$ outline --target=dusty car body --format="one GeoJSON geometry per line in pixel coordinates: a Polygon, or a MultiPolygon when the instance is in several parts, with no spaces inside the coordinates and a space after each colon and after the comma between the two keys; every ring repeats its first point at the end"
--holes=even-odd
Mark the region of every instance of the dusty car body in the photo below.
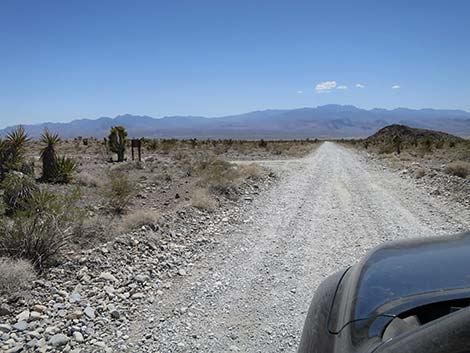
{"type": "Polygon", "coordinates": [[[398,352],[402,353],[411,352],[453,352],[457,353],[470,352],[470,232],[452,236],[424,238],[387,243],[373,250],[357,264],[327,278],[319,287],[310,306],[299,347],[298,353],[311,353],[398,352]]]}

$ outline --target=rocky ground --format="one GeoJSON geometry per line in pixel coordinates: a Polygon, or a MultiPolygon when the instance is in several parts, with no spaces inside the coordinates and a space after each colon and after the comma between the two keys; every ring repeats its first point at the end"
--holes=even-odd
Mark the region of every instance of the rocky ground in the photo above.
{"type": "Polygon", "coordinates": [[[190,208],[182,208],[168,214],[159,222],[116,237],[91,249],[70,252],[63,262],[36,281],[30,297],[2,304],[0,311],[0,350],[8,352],[36,351],[41,352],[258,352],[294,352],[298,343],[301,328],[310,299],[321,280],[336,270],[352,264],[370,248],[384,241],[411,237],[453,233],[470,228],[470,211],[466,204],[416,185],[423,179],[410,178],[408,173],[398,172],[371,157],[331,143],[324,143],[317,151],[302,159],[257,162],[274,171],[278,178],[243,184],[238,199],[228,200],[213,214],[190,208]]]}
{"type": "Polygon", "coordinates": [[[464,206],[470,209],[470,200],[469,196],[470,190],[470,178],[464,178],[450,174],[446,171],[447,165],[453,160],[444,154],[437,158],[430,156],[426,158],[417,158],[405,152],[401,157],[395,154],[383,155],[361,151],[367,158],[384,167],[392,170],[402,177],[414,183],[417,187],[442,200],[451,200],[464,206]]]}
{"type": "Polygon", "coordinates": [[[12,352],[34,351],[41,352],[57,351],[72,352],[117,351],[135,351],[129,336],[129,324],[138,318],[144,308],[165,296],[172,287],[175,278],[184,278],[195,263],[204,257],[208,247],[212,246],[228,223],[238,220],[242,208],[269,186],[272,180],[268,179],[263,182],[244,185],[242,197],[221,208],[220,212],[208,213],[192,209],[181,210],[175,214],[167,216],[159,222],[164,225],[143,226],[140,230],[122,235],[93,249],[69,253],[60,265],[48,271],[41,279],[36,281],[28,299],[5,303],[1,305],[0,344],[1,351],[12,352]]]}

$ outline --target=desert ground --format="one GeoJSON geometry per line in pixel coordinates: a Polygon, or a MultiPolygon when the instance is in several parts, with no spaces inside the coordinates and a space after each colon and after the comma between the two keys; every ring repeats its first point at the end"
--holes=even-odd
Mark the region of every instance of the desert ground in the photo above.
{"type": "MultiPolygon", "coordinates": [[[[150,140],[145,142],[141,162],[131,161],[129,147],[126,153],[128,160],[122,163],[110,162],[114,157],[100,141],[77,139],[58,143],[57,152],[76,161],[77,169],[68,183],[37,183],[60,198],[76,190],[79,195],[70,206],[76,217],[67,224],[70,229],[66,245],[38,270],[2,258],[2,291],[0,309],[0,348],[7,352],[37,351],[44,352],[295,352],[308,306],[316,288],[322,280],[339,269],[352,265],[374,246],[389,240],[457,233],[470,229],[469,181],[467,174],[468,142],[436,144],[419,141],[415,147],[400,140],[400,153],[382,141],[373,145],[364,141],[244,141],[150,140]]],[[[25,157],[34,163],[35,178],[40,179],[39,141],[29,143],[25,157]]],[[[1,223],[10,222],[7,207],[1,223]]]]}

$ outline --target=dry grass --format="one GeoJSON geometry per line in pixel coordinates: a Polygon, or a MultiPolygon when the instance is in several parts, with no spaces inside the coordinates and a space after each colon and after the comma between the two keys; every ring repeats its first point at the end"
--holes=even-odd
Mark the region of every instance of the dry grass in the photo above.
{"type": "Polygon", "coordinates": [[[96,215],[98,216],[84,218],[82,221],[78,222],[74,228],[73,241],[79,244],[89,246],[106,241],[110,236],[114,232],[115,228],[112,217],[107,217],[103,215],[96,215]]]}
{"type": "Polygon", "coordinates": [[[160,217],[160,215],[157,211],[153,210],[140,209],[126,215],[122,218],[121,227],[122,231],[127,232],[138,229],[144,226],[148,226],[152,229],[154,229],[158,222],[160,217]]]}
{"type": "Polygon", "coordinates": [[[102,194],[106,201],[108,208],[117,214],[122,214],[126,208],[127,208],[131,201],[138,192],[138,190],[134,182],[130,180],[129,175],[121,170],[116,169],[109,172],[108,177],[108,182],[103,186],[102,190],[102,194]]]}
{"type": "Polygon", "coordinates": [[[248,179],[261,179],[265,174],[264,170],[258,164],[254,163],[247,165],[238,165],[216,158],[203,158],[195,163],[193,170],[193,173],[199,177],[198,185],[203,188],[207,188],[211,191],[220,194],[226,194],[228,193],[248,179]]]}
{"type": "Polygon", "coordinates": [[[210,193],[208,189],[200,188],[201,189],[197,189],[192,193],[191,200],[191,206],[202,210],[211,211],[215,210],[217,208],[218,204],[216,200],[210,193]]]}
{"type": "Polygon", "coordinates": [[[75,180],[78,185],[89,187],[100,187],[103,185],[102,184],[101,180],[96,177],[85,171],[83,171],[76,175],[75,180]]]}
{"type": "Polygon", "coordinates": [[[255,163],[252,163],[248,165],[242,165],[238,166],[238,170],[243,179],[249,179],[247,178],[255,179],[260,179],[264,177],[266,173],[265,172],[260,165],[255,163]]]}
{"type": "Polygon", "coordinates": [[[470,175],[470,163],[468,162],[458,161],[460,162],[454,162],[450,163],[446,166],[445,171],[448,174],[456,176],[463,178],[465,178],[470,175]]]}
{"type": "Polygon", "coordinates": [[[4,295],[17,296],[21,296],[31,287],[32,283],[36,278],[36,273],[33,266],[29,261],[21,259],[17,260],[12,258],[0,257],[0,293],[4,295]]]}
{"type": "Polygon", "coordinates": [[[419,168],[415,170],[415,176],[418,180],[419,179],[425,176],[426,174],[426,172],[424,168],[419,168]]]}

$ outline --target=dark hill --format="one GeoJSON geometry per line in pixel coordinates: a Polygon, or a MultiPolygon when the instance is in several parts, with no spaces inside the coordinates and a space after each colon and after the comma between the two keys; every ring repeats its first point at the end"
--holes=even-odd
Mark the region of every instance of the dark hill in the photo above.
{"type": "Polygon", "coordinates": [[[395,124],[384,127],[376,133],[364,140],[373,145],[389,145],[394,143],[397,139],[404,144],[420,144],[426,140],[430,140],[434,143],[443,142],[449,143],[450,142],[458,142],[463,140],[462,138],[443,132],[425,129],[413,128],[403,125],[395,124]]]}

